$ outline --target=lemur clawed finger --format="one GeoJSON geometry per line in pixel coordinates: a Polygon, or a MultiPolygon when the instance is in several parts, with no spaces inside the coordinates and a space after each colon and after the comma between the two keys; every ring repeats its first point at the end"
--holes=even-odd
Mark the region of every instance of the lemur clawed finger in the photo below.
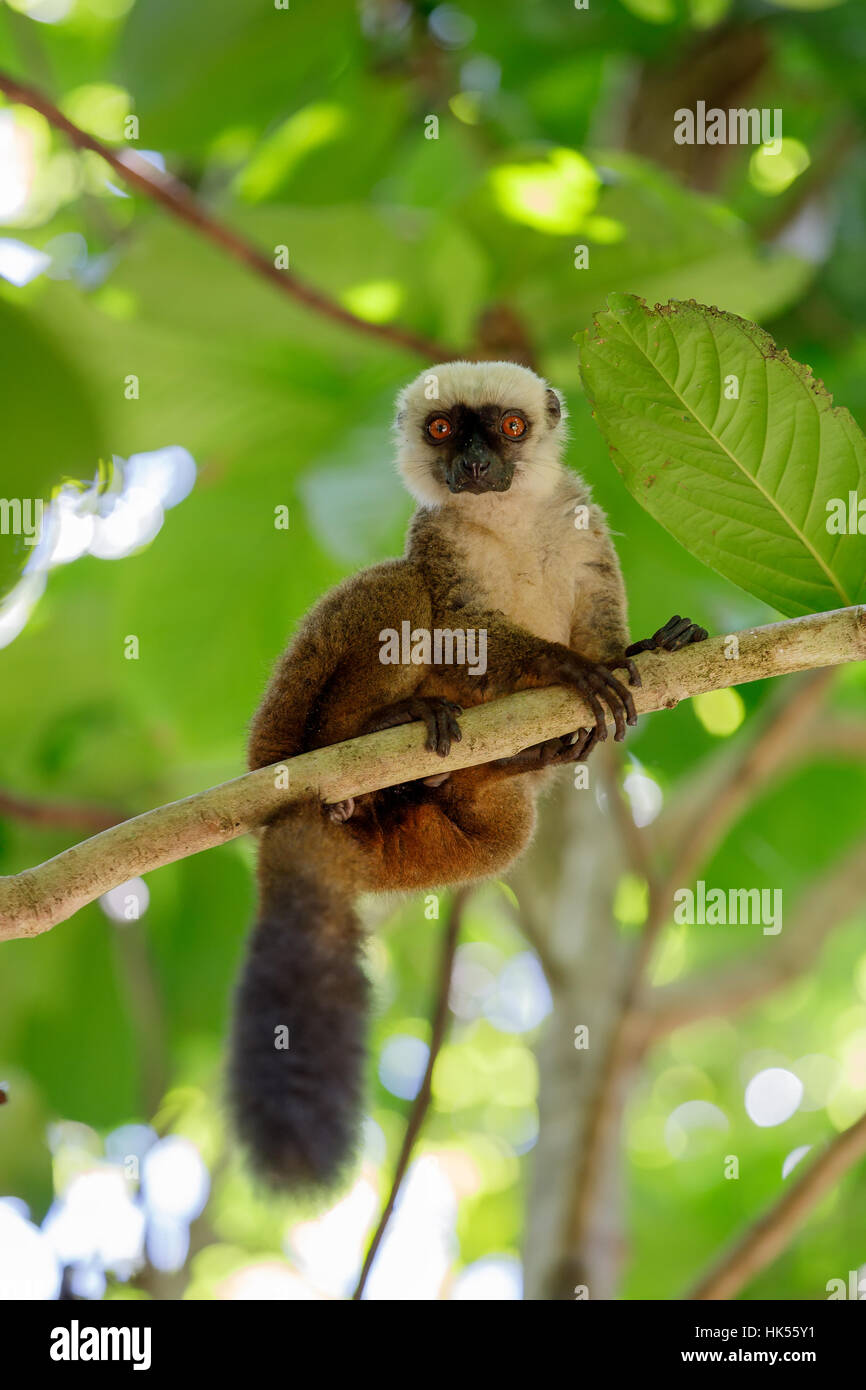
{"type": "Polygon", "coordinates": [[[439,696],[414,696],[378,710],[368,719],[359,732],[371,733],[415,721],[423,721],[427,731],[426,750],[435,752],[444,757],[450,752],[451,743],[460,741],[462,737],[458,717],[463,711],[460,705],[439,696]]]}
{"type": "Polygon", "coordinates": [[[626,648],[625,653],[626,658],[647,650],[661,650],[673,652],[691,644],[706,640],[708,636],[707,630],[688,619],[675,614],[664,626],[656,631],[651,638],[633,643],[626,648]]]}
{"type": "Polygon", "coordinates": [[[531,746],[510,757],[498,760],[495,767],[517,771],[536,770],[585,761],[598,741],[598,729],[594,725],[591,729],[582,728],[569,735],[553,738],[531,746]]]}
{"type": "Polygon", "coordinates": [[[615,728],[615,742],[624,739],[627,725],[635,725],[638,720],[631,692],[612,673],[608,666],[587,660],[574,653],[568,653],[562,660],[558,675],[563,683],[571,686],[587,701],[595,716],[598,741],[604,741],[608,737],[606,708],[613,716],[615,728]]]}

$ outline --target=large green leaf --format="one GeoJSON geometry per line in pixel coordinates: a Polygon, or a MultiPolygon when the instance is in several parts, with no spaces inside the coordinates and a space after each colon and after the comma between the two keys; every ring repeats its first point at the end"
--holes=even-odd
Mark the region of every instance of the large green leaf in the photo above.
{"type": "Polygon", "coordinates": [[[768,335],[753,324],[713,308],[678,301],[651,309],[635,295],[614,294],[582,341],[580,374],[615,464],[635,498],[700,560],[789,616],[866,601],[866,537],[855,528],[838,535],[830,531],[828,504],[866,497],[866,441],[848,412],[832,406],[832,397],[810,371],[779,350],[768,335]]]}

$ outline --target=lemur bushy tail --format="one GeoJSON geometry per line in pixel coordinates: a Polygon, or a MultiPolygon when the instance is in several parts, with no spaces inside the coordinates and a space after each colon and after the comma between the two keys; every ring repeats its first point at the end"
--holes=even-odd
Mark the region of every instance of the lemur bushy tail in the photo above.
{"type": "Polygon", "coordinates": [[[319,807],[300,807],[263,831],[260,853],[259,910],[236,991],[229,1069],[229,1093],[236,1129],[257,1175],[273,1186],[294,1188],[327,1187],[337,1181],[352,1156],[361,1118],[365,1032],[369,989],[361,961],[363,935],[354,910],[351,878],[331,870],[324,875],[319,807]]]}

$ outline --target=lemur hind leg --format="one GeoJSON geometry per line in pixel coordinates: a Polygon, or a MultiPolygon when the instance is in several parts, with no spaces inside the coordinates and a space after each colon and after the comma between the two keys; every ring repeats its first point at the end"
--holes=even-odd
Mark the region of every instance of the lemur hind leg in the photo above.
{"type": "Polygon", "coordinates": [[[393,810],[394,819],[389,824],[387,811],[379,823],[384,832],[378,848],[381,855],[378,880],[384,888],[421,889],[474,881],[503,871],[523,849],[530,839],[535,820],[534,793],[517,782],[505,783],[489,771],[491,764],[455,771],[441,788],[416,792],[418,797],[393,810]]]}
{"type": "Polygon", "coordinates": [[[598,741],[598,729],[594,726],[590,729],[582,728],[571,734],[549,739],[527,748],[516,754],[485,765],[490,771],[491,778],[514,776],[527,772],[586,761],[598,741]]]}
{"type": "MultiPolygon", "coordinates": [[[[439,696],[411,696],[374,712],[357,731],[358,736],[417,721],[423,721],[427,732],[426,749],[445,757],[450,751],[452,742],[459,742],[462,737],[458,717],[463,711],[460,705],[439,696]]],[[[342,823],[351,818],[355,810],[354,798],[348,798],[328,807],[328,813],[333,822],[342,823]]],[[[450,773],[442,773],[423,779],[424,785],[437,788],[449,778],[450,773]]]]}
{"type": "Polygon", "coordinates": [[[358,885],[360,891],[431,890],[437,887],[474,881],[502,871],[528,843],[534,824],[534,792],[530,787],[489,775],[489,765],[455,771],[440,789],[425,789],[418,780],[359,800],[353,817],[337,833],[353,843],[363,866],[358,885]]]}

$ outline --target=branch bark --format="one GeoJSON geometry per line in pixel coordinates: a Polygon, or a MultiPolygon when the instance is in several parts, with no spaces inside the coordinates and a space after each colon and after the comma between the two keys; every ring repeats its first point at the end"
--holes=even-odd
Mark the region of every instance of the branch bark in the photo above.
{"type": "MultiPolygon", "coordinates": [[[[424,732],[416,725],[406,725],[310,752],[282,764],[257,771],[124,822],[34,868],[0,880],[0,940],[35,935],[57,924],[95,898],[129,879],[255,830],[291,802],[313,799],[333,802],[438,772],[482,764],[593,722],[587,703],[563,687],[527,691],[469,710],[462,718],[463,741],[451,750],[447,763],[423,748],[424,732]]],[[[774,676],[866,658],[866,606],[855,606],[747,630],[739,634],[739,658],[726,659],[724,635],[670,655],[645,654],[639,662],[644,684],[634,695],[638,713],[673,707],[681,700],[706,691],[774,676]]]]}
{"type": "Polygon", "coordinates": [[[182,182],[156,168],[131,148],[119,154],[69,120],[45,94],[0,70],[0,89],[11,102],[26,105],[38,112],[78,148],[96,153],[126,182],[263,278],[285,295],[308,309],[355,331],[417,354],[431,363],[451,361],[461,356],[460,352],[396,324],[378,324],[362,319],[290,271],[279,269],[259,248],[213,216],[182,182]]]}
{"type": "Polygon", "coordinates": [[[730,1300],[787,1246],[797,1229],[821,1199],[845,1173],[849,1168],[866,1154],[866,1114],[853,1125],[833,1139],[775,1205],[747,1230],[737,1243],[686,1297],[696,1300],[730,1300]]]}

